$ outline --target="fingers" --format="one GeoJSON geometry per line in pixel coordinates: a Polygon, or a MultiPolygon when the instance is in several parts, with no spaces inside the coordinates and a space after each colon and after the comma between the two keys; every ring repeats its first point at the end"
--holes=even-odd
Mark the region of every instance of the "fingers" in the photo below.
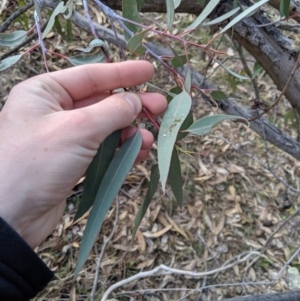
{"type": "Polygon", "coordinates": [[[130,87],[142,84],[151,79],[154,72],[152,65],[148,62],[144,61],[127,61],[127,62],[108,64],[94,64],[75,67],[48,74],[44,77],[45,82],[49,76],[65,89],[65,90],[71,97],[74,101],[89,97],[100,92],[113,90],[122,87],[130,87]]]}
{"type": "Polygon", "coordinates": [[[142,102],[139,96],[134,93],[129,93],[119,93],[111,96],[96,104],[79,109],[70,111],[65,111],[67,119],[66,123],[69,128],[69,132],[73,134],[75,138],[96,143],[97,147],[108,135],[117,130],[128,127],[134,120],[140,112],[142,108],[142,102]]]}
{"type": "MultiPolygon", "coordinates": [[[[162,114],[165,110],[167,106],[167,101],[165,97],[161,94],[157,93],[137,93],[141,99],[142,101],[142,105],[149,110],[152,114],[157,115],[158,115],[162,114]]],[[[90,97],[83,99],[74,103],[74,108],[80,108],[95,104],[105,99],[106,98],[112,96],[108,93],[99,93],[101,94],[94,95],[90,97]]]]}
{"type": "MultiPolygon", "coordinates": [[[[142,143],[141,150],[147,150],[151,148],[154,141],[154,137],[153,136],[149,131],[144,129],[140,129],[140,131],[142,135],[142,143]]],[[[137,128],[132,126],[123,130],[121,136],[121,142],[122,144],[127,140],[133,135],[136,133],[137,129],[137,128]]]]}

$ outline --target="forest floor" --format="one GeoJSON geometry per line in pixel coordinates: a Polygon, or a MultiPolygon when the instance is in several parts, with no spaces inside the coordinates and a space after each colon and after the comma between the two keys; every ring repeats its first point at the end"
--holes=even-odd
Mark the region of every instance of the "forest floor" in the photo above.
{"type": "MultiPolygon", "coordinates": [[[[180,154],[184,187],[184,203],[181,209],[176,203],[169,187],[165,195],[159,190],[153,199],[133,242],[131,232],[135,216],[144,198],[152,164],[157,156],[155,143],[149,159],[135,166],[127,177],[118,197],[119,210],[114,202],[106,218],[96,243],[83,269],[75,280],[73,275],[83,232],[87,221],[87,215],[74,223],[73,219],[81,197],[73,194],[69,199],[64,216],[52,235],[37,249],[38,254],[57,276],[35,300],[89,300],[97,267],[97,263],[105,238],[110,235],[118,211],[117,225],[100,264],[98,285],[96,289],[95,300],[101,300],[101,296],[111,285],[144,271],[148,271],[162,264],[174,269],[204,273],[197,277],[179,275],[175,273],[142,278],[128,283],[115,290],[111,296],[112,300],[220,300],[237,296],[266,292],[279,292],[293,288],[287,277],[293,266],[297,274],[300,264],[300,255],[296,256],[285,269],[283,273],[278,274],[300,245],[299,232],[300,215],[291,216],[299,209],[299,196],[292,194],[266,169],[267,165],[289,184],[299,188],[300,164],[295,159],[269,144],[244,125],[225,120],[221,125],[214,127],[211,135],[201,137],[189,136],[180,143],[185,152],[180,154]],[[267,240],[283,221],[290,217],[289,222],[277,232],[266,247],[267,240]]],[[[254,95],[251,82],[237,79],[215,64],[209,64],[209,58],[197,49],[191,49],[193,67],[201,73],[207,72],[208,78],[230,97],[242,99],[244,104],[251,106],[254,95]]],[[[40,53],[38,49],[11,68],[0,74],[0,98],[4,103],[11,88],[19,82],[45,71],[40,53]]],[[[46,37],[46,48],[71,56],[75,47],[87,46],[93,37],[60,19],[61,28],[69,28],[70,33],[63,38],[54,30],[46,37]]],[[[297,123],[292,109],[287,101],[283,100],[278,108],[267,117],[292,136],[297,137],[297,123]]],[[[197,94],[193,94],[193,111],[194,119],[204,116],[223,113],[197,94]]],[[[225,36],[218,49],[229,53],[228,66],[240,74],[243,70],[236,48],[225,36]]],[[[153,61],[156,70],[153,83],[167,92],[176,85],[170,73],[153,61]]],[[[260,97],[269,105],[278,91],[266,75],[258,79],[260,97]]],[[[48,62],[51,71],[60,70],[70,66],[68,62],[50,56],[48,62]]],[[[174,34],[191,22],[191,15],[176,15],[174,34]]],[[[208,30],[199,30],[192,38],[199,43],[206,43],[210,38],[208,30]]],[[[150,19],[161,25],[165,24],[165,16],[157,14],[144,14],[146,24],[150,19]]],[[[119,50],[112,45],[110,55],[113,61],[121,61],[119,50]]],[[[104,14],[93,11],[93,16],[102,24],[107,22],[104,14]]],[[[254,64],[254,59],[244,52],[251,69],[254,64]]],[[[13,27],[22,28],[24,20],[20,19],[13,27]]],[[[183,54],[184,50],[175,44],[176,49],[183,54]]],[[[83,189],[80,183],[76,188],[79,192],[83,189]]],[[[0,55],[8,49],[0,48],[0,55]]],[[[152,36],[151,41],[157,41],[158,37],[152,36]]],[[[213,45],[217,47],[218,41],[213,45]]]]}

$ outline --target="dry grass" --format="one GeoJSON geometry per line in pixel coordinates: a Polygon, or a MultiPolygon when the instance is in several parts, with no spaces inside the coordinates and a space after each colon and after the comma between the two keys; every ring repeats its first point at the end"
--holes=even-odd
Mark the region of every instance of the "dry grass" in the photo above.
{"type": "MultiPolygon", "coordinates": [[[[184,204],[182,208],[177,206],[169,189],[164,197],[158,190],[131,245],[131,230],[135,216],[144,197],[152,161],[150,159],[134,167],[127,177],[119,196],[120,209],[116,231],[109,244],[101,265],[99,283],[95,300],[100,300],[103,293],[109,286],[142,270],[149,270],[163,263],[173,268],[201,272],[217,268],[242,253],[261,250],[272,233],[279,224],[298,209],[299,197],[285,191],[284,186],[280,183],[262,166],[250,158],[237,151],[225,141],[215,136],[221,136],[237,146],[243,152],[249,153],[266,163],[266,155],[264,141],[244,125],[231,122],[224,122],[219,126],[214,128],[213,135],[201,138],[189,137],[182,142],[182,148],[191,153],[191,157],[185,154],[180,155],[184,180],[184,204]]],[[[229,284],[246,282],[272,281],[281,268],[299,246],[298,230],[299,216],[295,218],[276,234],[265,251],[265,256],[249,266],[250,261],[239,264],[233,268],[211,276],[196,279],[175,275],[151,277],[130,283],[114,292],[116,300],[179,300],[194,290],[185,300],[218,300],[244,294],[286,290],[288,285],[283,275],[273,286],[233,285],[229,284]],[[221,287],[200,288],[217,284],[228,284],[221,287]]],[[[38,254],[56,274],[56,279],[34,300],[88,300],[92,289],[96,265],[96,260],[100,253],[104,236],[109,236],[114,221],[115,205],[111,207],[94,248],[80,275],[74,280],[73,275],[81,239],[87,220],[86,216],[76,223],[72,222],[79,199],[75,197],[69,201],[63,218],[53,233],[37,250],[38,254]]],[[[10,88],[22,80],[44,71],[40,54],[36,52],[0,76],[1,86],[0,97],[5,100],[10,88]]],[[[267,154],[271,168],[290,184],[299,187],[300,163],[269,144],[267,154]]],[[[218,68],[210,78],[231,96],[243,99],[246,104],[253,98],[253,89],[250,83],[242,82],[228,76],[225,71],[218,68]]],[[[66,54],[71,53],[74,46],[88,44],[91,37],[73,26],[73,42],[66,42],[55,32],[47,41],[47,48],[66,54]]],[[[292,121],[285,122],[284,118],[291,109],[285,100],[279,106],[276,113],[271,112],[269,118],[275,118],[277,125],[296,137],[297,133],[292,121]]],[[[195,95],[193,109],[194,117],[198,118],[205,115],[220,112],[201,99],[200,95],[195,95]]],[[[268,102],[272,100],[277,90],[266,76],[259,81],[261,98],[268,102]]],[[[166,71],[158,66],[154,81],[160,87],[166,90],[174,85],[172,78],[166,71]]],[[[206,68],[209,59],[198,52],[193,51],[193,65],[203,72],[206,68]]],[[[51,70],[57,70],[65,68],[69,65],[60,59],[50,58],[49,63],[51,70]]],[[[233,51],[236,59],[237,55],[229,41],[225,41],[220,48],[225,51],[233,51]]],[[[243,70],[239,60],[231,60],[230,65],[237,71],[243,70]]],[[[176,22],[183,24],[190,17],[182,15],[177,17],[176,22]]],[[[119,60],[119,53],[115,49],[110,53],[114,60],[119,60]]],[[[299,268],[299,255],[290,264],[299,268]]],[[[161,24],[164,20],[162,16],[151,15],[161,24]]],[[[208,32],[201,32],[201,40],[208,39],[208,32]]],[[[213,73],[215,65],[208,67],[208,74],[213,73]]],[[[105,17],[100,13],[98,17],[105,23],[105,17]]],[[[156,152],[155,144],[152,151],[153,159],[156,152]]]]}

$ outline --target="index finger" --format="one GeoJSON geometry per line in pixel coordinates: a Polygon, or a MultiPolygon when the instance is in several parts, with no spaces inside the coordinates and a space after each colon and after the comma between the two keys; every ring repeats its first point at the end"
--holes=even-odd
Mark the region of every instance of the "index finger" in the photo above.
{"type": "Polygon", "coordinates": [[[153,67],[148,61],[127,61],[122,63],[98,64],[85,65],[71,68],[60,71],[47,74],[49,76],[64,88],[68,94],[72,97],[73,101],[79,100],[100,92],[112,90],[123,87],[131,87],[145,83],[153,77],[154,71],[153,67]]]}

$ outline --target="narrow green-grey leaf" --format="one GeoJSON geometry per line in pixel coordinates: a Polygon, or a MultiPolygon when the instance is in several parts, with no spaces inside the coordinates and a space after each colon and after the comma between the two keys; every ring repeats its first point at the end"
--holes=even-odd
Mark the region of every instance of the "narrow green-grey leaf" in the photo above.
{"type": "Polygon", "coordinates": [[[162,188],[165,193],[165,187],[169,171],[172,153],[173,148],[175,143],[178,132],[180,128],[187,116],[190,110],[192,101],[190,96],[185,90],[183,92],[173,98],[173,99],[169,104],[163,118],[158,136],[158,162],[162,187],[162,188]]]}
{"type": "Polygon", "coordinates": [[[62,1],[61,1],[54,10],[50,17],[48,21],[48,23],[42,35],[43,38],[45,38],[48,34],[52,28],[55,22],[55,17],[59,14],[63,12],[65,8],[64,6],[64,2],[62,1]]]}
{"type": "MultiPolygon", "coordinates": [[[[155,85],[149,82],[147,82],[146,85],[158,90],[167,94],[169,95],[166,97],[171,97],[171,99],[177,95],[178,94],[175,94],[171,92],[172,90],[172,88],[169,92],[167,91],[166,91],[155,85]]],[[[180,93],[182,91],[181,89],[180,93]]]]}
{"type": "Polygon", "coordinates": [[[204,0],[198,0],[198,2],[202,9],[204,6],[206,1],[204,0]]]}
{"type": "Polygon", "coordinates": [[[84,48],[77,48],[75,49],[83,52],[88,53],[94,48],[97,47],[103,47],[108,51],[109,49],[106,43],[100,39],[95,39],[90,42],[88,47],[84,48]]]}
{"type": "Polygon", "coordinates": [[[210,93],[213,98],[217,100],[222,100],[226,99],[226,97],[225,93],[221,92],[223,91],[218,91],[217,90],[213,91],[210,93]]]}
{"type": "Polygon", "coordinates": [[[138,212],[135,218],[133,227],[132,232],[132,241],[134,238],[137,230],[140,224],[153,197],[155,192],[156,192],[159,181],[159,177],[158,164],[154,164],[151,170],[151,173],[150,180],[147,192],[144,200],[138,211],[138,212]]]}
{"type": "Polygon", "coordinates": [[[0,62],[0,71],[2,71],[10,67],[20,60],[22,56],[23,55],[16,55],[9,57],[5,59],[0,62]]]}
{"type": "Polygon", "coordinates": [[[177,95],[181,93],[182,93],[182,88],[178,86],[175,87],[174,87],[168,92],[167,101],[168,103],[177,95]]]}
{"type": "Polygon", "coordinates": [[[205,8],[192,24],[186,29],[189,30],[190,30],[195,28],[199,26],[208,16],[218,4],[221,1],[219,0],[211,0],[206,6],[205,8]]]}
{"type": "Polygon", "coordinates": [[[169,30],[172,26],[174,21],[175,11],[174,13],[175,7],[174,9],[174,4],[173,0],[166,0],[167,14],[167,30],[169,30]]]}
{"type": "MultiPolygon", "coordinates": [[[[174,58],[173,58],[171,63],[174,68],[178,68],[181,67],[187,63],[187,56],[185,55],[176,56],[178,55],[176,54],[174,58]]],[[[190,60],[192,57],[192,55],[190,54],[188,54],[188,59],[190,60]]]]}
{"type": "Polygon", "coordinates": [[[150,28],[147,29],[141,32],[136,34],[132,37],[129,40],[127,46],[128,46],[128,50],[133,54],[141,45],[143,41],[144,37],[147,32],[151,30],[150,28]]]}
{"type": "Polygon", "coordinates": [[[138,11],[142,11],[141,10],[144,4],[145,0],[137,0],[137,3],[138,11]]]}
{"type": "Polygon", "coordinates": [[[96,155],[91,163],[87,169],[85,182],[82,197],[80,202],[79,207],[74,218],[75,221],[85,214],[92,206],[94,202],[99,188],[105,174],[115,154],[115,152],[120,140],[121,131],[116,131],[110,135],[103,141],[98,150],[96,155]]]}
{"type": "Polygon", "coordinates": [[[128,173],[132,167],[141,147],[142,141],[141,133],[139,131],[125,142],[116,154],[109,166],[100,186],[96,196],[96,199],[90,213],[82,239],[77,264],[75,271],[75,275],[77,275],[83,266],[91,250],[100,230],[102,224],[109,209],[128,173]]]}
{"type": "Polygon", "coordinates": [[[225,66],[222,62],[216,59],[214,60],[220,65],[228,72],[235,77],[236,77],[243,80],[249,80],[249,77],[243,76],[233,71],[229,68],[225,66]]]}
{"type": "Polygon", "coordinates": [[[72,15],[73,13],[73,9],[74,3],[73,1],[69,1],[66,6],[65,9],[64,13],[63,15],[65,19],[69,19],[72,15]]]}
{"type": "Polygon", "coordinates": [[[280,3],[280,13],[281,17],[285,17],[288,18],[289,16],[290,0],[282,0],[280,3]]]}
{"type": "MultiPolygon", "coordinates": [[[[123,17],[136,22],[139,23],[140,23],[140,19],[139,14],[137,7],[137,1],[135,0],[123,0],[122,3],[122,7],[123,17]]],[[[135,25],[127,22],[125,22],[125,24],[135,35],[135,33],[140,31],[141,30],[140,26],[135,25]]],[[[127,42],[131,37],[125,30],[124,32],[124,36],[127,42]]]]}
{"type": "Polygon", "coordinates": [[[240,21],[244,18],[245,18],[255,10],[259,8],[261,6],[269,1],[270,0],[261,0],[250,7],[244,11],[235,18],[230,22],[221,30],[220,34],[225,32],[230,28],[240,21]]]}
{"type": "Polygon", "coordinates": [[[174,4],[174,8],[175,10],[178,6],[179,8],[179,6],[181,2],[181,0],[173,0],[174,4]]]}
{"type": "Polygon", "coordinates": [[[183,200],[183,191],[182,187],[183,185],[182,181],[181,168],[179,159],[178,154],[174,146],[173,150],[172,155],[170,168],[168,177],[170,184],[171,187],[176,200],[179,205],[182,206],[183,200]]]}
{"type": "Polygon", "coordinates": [[[202,27],[214,25],[220,23],[225,20],[231,17],[237,13],[240,9],[240,7],[238,7],[234,9],[219,17],[211,21],[204,24],[202,24],[202,27]]]}
{"type": "Polygon", "coordinates": [[[19,30],[11,33],[0,33],[0,46],[8,47],[12,47],[20,44],[25,40],[27,36],[27,32],[23,30],[19,30]]]}
{"type": "Polygon", "coordinates": [[[209,134],[213,126],[220,122],[224,120],[230,119],[239,120],[243,120],[248,124],[250,123],[245,119],[238,116],[228,115],[215,115],[213,116],[208,116],[200,119],[193,123],[186,131],[197,135],[205,135],[209,134]]]}
{"type": "Polygon", "coordinates": [[[176,141],[178,141],[183,139],[190,133],[186,132],[180,132],[183,131],[190,127],[193,123],[193,114],[190,112],[187,116],[182,125],[180,128],[179,132],[177,136],[176,141]]]}
{"type": "Polygon", "coordinates": [[[38,0],[34,0],[34,2],[35,10],[40,21],[41,19],[42,21],[40,10],[39,4],[38,0]]]}
{"type": "Polygon", "coordinates": [[[190,66],[188,66],[186,75],[185,80],[185,84],[184,82],[186,92],[189,93],[190,93],[192,84],[191,74],[191,70],[190,66]]]}
{"type": "Polygon", "coordinates": [[[104,53],[96,53],[98,54],[86,55],[82,55],[71,57],[67,57],[68,61],[75,66],[83,65],[85,64],[104,63],[106,62],[105,58],[103,54],[104,53]]]}

